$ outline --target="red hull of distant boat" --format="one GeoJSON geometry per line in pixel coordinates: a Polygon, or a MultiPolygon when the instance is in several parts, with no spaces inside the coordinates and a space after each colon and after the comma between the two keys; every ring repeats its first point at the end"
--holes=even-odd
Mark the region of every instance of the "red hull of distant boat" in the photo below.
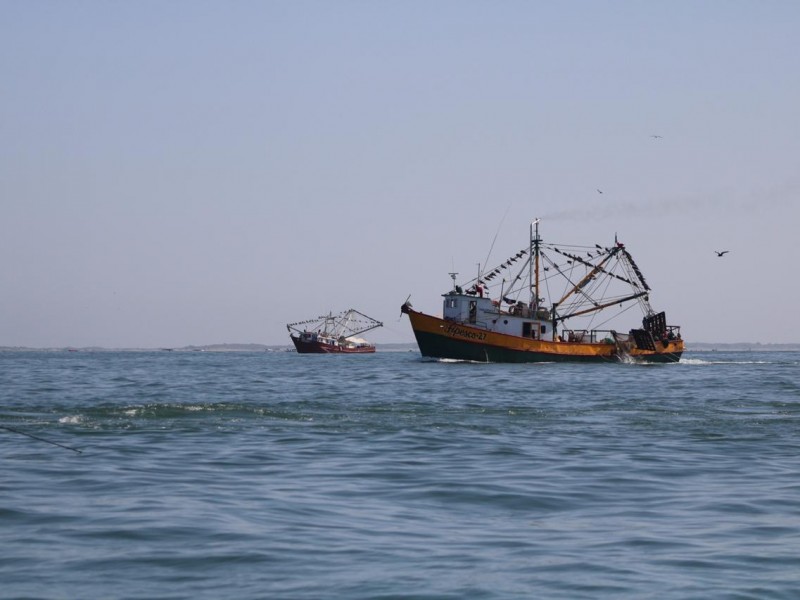
{"type": "Polygon", "coordinates": [[[372,345],[366,345],[351,347],[340,345],[334,345],[318,341],[301,341],[298,337],[290,336],[298,353],[317,353],[321,354],[334,353],[357,354],[368,353],[374,353],[377,349],[372,345]]]}

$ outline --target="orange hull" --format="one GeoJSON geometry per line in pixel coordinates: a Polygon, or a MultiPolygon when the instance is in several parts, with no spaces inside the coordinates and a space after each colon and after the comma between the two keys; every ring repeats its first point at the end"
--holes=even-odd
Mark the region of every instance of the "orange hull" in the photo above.
{"type": "Polygon", "coordinates": [[[540,340],[494,332],[478,327],[452,322],[407,308],[406,312],[411,320],[411,325],[423,356],[485,362],[534,362],[567,361],[607,362],[621,360],[626,356],[636,359],[654,362],[677,362],[684,350],[684,343],[680,339],[657,342],[656,351],[636,348],[627,348],[623,354],[617,344],[605,342],[594,343],[540,340]]]}

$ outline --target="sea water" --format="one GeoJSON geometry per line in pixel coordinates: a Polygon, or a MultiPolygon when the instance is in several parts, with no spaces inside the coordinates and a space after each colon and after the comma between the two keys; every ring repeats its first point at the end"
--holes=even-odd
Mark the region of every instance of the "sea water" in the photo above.
{"type": "Polygon", "coordinates": [[[414,351],[352,356],[203,352],[0,352],[0,427],[0,449],[0,594],[1,598],[238,599],[275,598],[309,599],[710,598],[800,598],[800,353],[775,352],[688,352],[679,364],[483,364],[425,361],[414,351]]]}

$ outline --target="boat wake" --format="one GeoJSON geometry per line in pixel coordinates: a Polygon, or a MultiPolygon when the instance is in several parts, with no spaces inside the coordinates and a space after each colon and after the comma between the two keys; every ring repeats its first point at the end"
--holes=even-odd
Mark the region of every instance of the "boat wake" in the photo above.
{"type": "Polygon", "coordinates": [[[681,358],[678,364],[687,365],[764,365],[773,364],[773,361],[759,360],[712,360],[693,358],[681,358]]]}
{"type": "Polygon", "coordinates": [[[478,361],[466,359],[439,358],[437,357],[426,357],[421,357],[422,362],[432,362],[448,364],[493,364],[489,361],[478,361]]]}

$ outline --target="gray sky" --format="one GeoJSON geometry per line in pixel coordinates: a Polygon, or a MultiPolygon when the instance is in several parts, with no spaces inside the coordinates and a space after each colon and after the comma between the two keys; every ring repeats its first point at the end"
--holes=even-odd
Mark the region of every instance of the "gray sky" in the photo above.
{"type": "Polygon", "coordinates": [[[492,257],[498,261],[526,246],[530,219],[542,217],[541,234],[547,241],[609,244],[618,233],[654,288],[650,301],[693,342],[800,342],[797,230],[800,223],[800,3],[793,1],[446,1],[124,2],[0,1],[0,345],[150,347],[233,342],[287,344],[286,323],[352,307],[387,323],[367,337],[376,342],[413,341],[407,319],[398,320],[400,304],[410,295],[416,309],[438,314],[452,269],[472,276],[499,231],[492,257]],[[719,260],[714,249],[732,251],[719,260]]]}

